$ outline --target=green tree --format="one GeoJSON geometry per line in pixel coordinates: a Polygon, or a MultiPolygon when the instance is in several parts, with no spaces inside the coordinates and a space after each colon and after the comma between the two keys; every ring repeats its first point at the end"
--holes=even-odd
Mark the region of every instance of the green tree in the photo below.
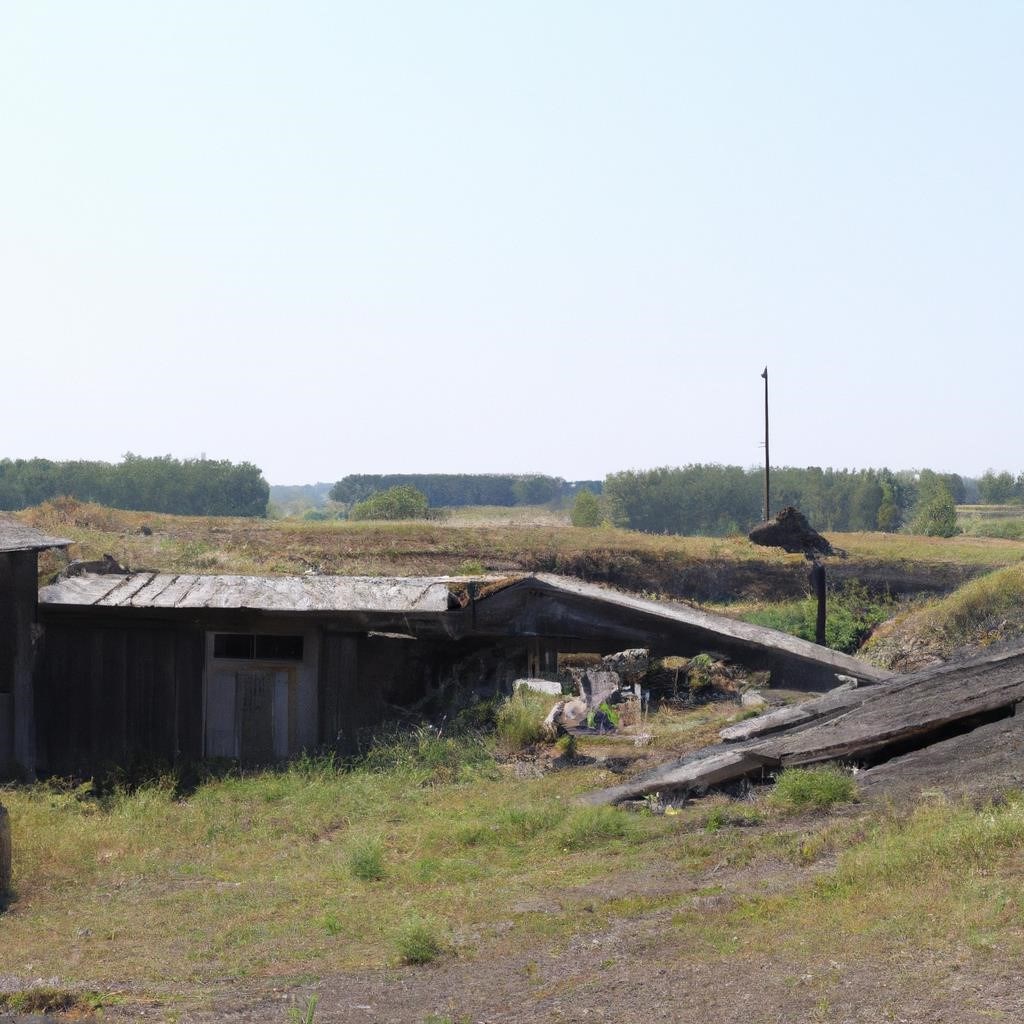
{"type": "Polygon", "coordinates": [[[943,483],[937,488],[932,489],[931,494],[919,507],[912,525],[912,532],[929,536],[951,537],[961,532],[957,525],[955,504],[951,494],[943,483]]]}
{"type": "Polygon", "coordinates": [[[980,501],[984,504],[1003,504],[1016,497],[1016,482],[1009,472],[1003,472],[996,474],[992,469],[988,469],[978,483],[980,501]]]}
{"type": "Polygon", "coordinates": [[[882,498],[878,508],[876,519],[876,526],[879,531],[886,532],[894,532],[899,528],[900,512],[897,502],[894,485],[891,481],[883,479],[881,484],[882,498]]]}
{"type": "Polygon", "coordinates": [[[570,515],[572,525],[578,527],[595,527],[600,526],[603,520],[603,515],[599,499],[590,490],[583,490],[578,493],[570,515]]]}
{"type": "Polygon", "coordinates": [[[426,495],[414,487],[405,485],[393,487],[372,495],[364,501],[357,503],[350,512],[349,518],[353,520],[389,520],[422,519],[427,518],[429,505],[426,495]]]}

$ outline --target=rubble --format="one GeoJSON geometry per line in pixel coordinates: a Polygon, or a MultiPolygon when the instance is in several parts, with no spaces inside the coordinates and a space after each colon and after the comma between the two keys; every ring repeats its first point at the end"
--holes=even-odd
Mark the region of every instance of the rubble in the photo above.
{"type": "Polygon", "coordinates": [[[968,662],[934,668],[853,690],[844,684],[818,699],[800,705],[781,708],[720,730],[721,743],[706,747],[674,763],[657,768],[622,785],[589,794],[583,799],[590,804],[613,803],[665,790],[689,792],[787,768],[833,761],[851,762],[874,773],[873,778],[891,777],[901,757],[916,768],[941,759],[942,749],[954,751],[971,744],[965,737],[977,735],[983,746],[983,730],[994,728],[1017,763],[1020,752],[1011,741],[1020,731],[1005,727],[1024,700],[1024,646],[1011,650],[979,657],[968,662]]]}

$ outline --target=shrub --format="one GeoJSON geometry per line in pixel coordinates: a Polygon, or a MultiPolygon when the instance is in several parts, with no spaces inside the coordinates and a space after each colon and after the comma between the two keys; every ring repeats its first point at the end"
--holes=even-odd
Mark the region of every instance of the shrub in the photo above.
{"type": "Polygon", "coordinates": [[[601,525],[604,517],[599,499],[590,490],[581,490],[577,496],[570,514],[570,521],[574,527],[597,527],[601,525]]]}
{"type": "Polygon", "coordinates": [[[919,508],[912,525],[911,532],[928,536],[951,537],[961,532],[957,522],[956,508],[952,497],[947,489],[943,488],[919,508]]]}
{"type": "Polygon", "coordinates": [[[713,675],[714,661],[711,656],[702,652],[691,659],[687,669],[687,677],[689,689],[693,692],[698,693],[710,687],[713,683],[713,675]]]}
{"type": "Polygon", "coordinates": [[[426,495],[412,486],[397,486],[375,494],[353,506],[349,514],[350,520],[393,520],[424,519],[428,517],[429,504],[426,495]]]}
{"type": "Polygon", "coordinates": [[[394,944],[400,960],[406,964],[424,964],[435,960],[444,949],[435,925],[417,917],[409,917],[394,936],[394,944]]]}
{"type": "Polygon", "coordinates": [[[791,810],[799,810],[811,808],[826,809],[837,803],[851,802],[856,796],[856,787],[852,777],[849,773],[834,765],[828,765],[811,768],[788,768],[778,776],[771,798],[772,803],[781,808],[791,810]]]}

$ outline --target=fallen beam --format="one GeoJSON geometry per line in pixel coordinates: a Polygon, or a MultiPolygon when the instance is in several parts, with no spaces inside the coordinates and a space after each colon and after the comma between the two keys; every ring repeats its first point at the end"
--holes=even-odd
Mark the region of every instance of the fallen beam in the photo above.
{"type": "Polygon", "coordinates": [[[778,765],[772,758],[747,750],[726,750],[682,764],[677,763],[656,769],[626,783],[587,794],[580,798],[580,802],[589,805],[607,805],[630,799],[640,799],[650,794],[665,791],[676,793],[704,789],[714,785],[736,780],[778,765]]]}

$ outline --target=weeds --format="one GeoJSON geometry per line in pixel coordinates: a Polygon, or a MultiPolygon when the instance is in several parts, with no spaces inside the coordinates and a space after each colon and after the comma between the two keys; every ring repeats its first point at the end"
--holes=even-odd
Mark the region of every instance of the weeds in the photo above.
{"type": "Polygon", "coordinates": [[[827,809],[838,803],[850,802],[856,798],[856,786],[852,777],[849,773],[835,766],[826,765],[821,767],[785,769],[778,777],[770,799],[774,805],[784,810],[827,809]]]}
{"type": "Polygon", "coordinates": [[[638,838],[640,831],[637,824],[638,819],[612,807],[601,806],[575,809],[569,817],[564,827],[557,837],[558,844],[565,850],[585,849],[613,840],[638,838]]]}
{"type": "Polygon", "coordinates": [[[507,699],[498,710],[496,718],[496,733],[499,747],[503,752],[510,753],[524,749],[537,743],[543,738],[543,722],[558,698],[532,691],[525,687],[520,687],[513,696],[507,699]]]}
{"type": "MultiPolygon", "coordinates": [[[[827,601],[826,643],[830,648],[848,653],[855,652],[876,627],[890,617],[895,609],[895,603],[889,595],[875,596],[862,584],[854,580],[829,590],[827,601]]],[[[792,634],[813,642],[816,635],[817,600],[813,596],[801,600],[766,606],[747,613],[744,618],[748,621],[792,634]]]]}
{"type": "Polygon", "coordinates": [[[289,1024],[314,1024],[315,1012],[318,1004],[319,998],[315,993],[307,998],[304,1008],[293,1006],[288,1009],[287,1018],[289,1024]]]}

